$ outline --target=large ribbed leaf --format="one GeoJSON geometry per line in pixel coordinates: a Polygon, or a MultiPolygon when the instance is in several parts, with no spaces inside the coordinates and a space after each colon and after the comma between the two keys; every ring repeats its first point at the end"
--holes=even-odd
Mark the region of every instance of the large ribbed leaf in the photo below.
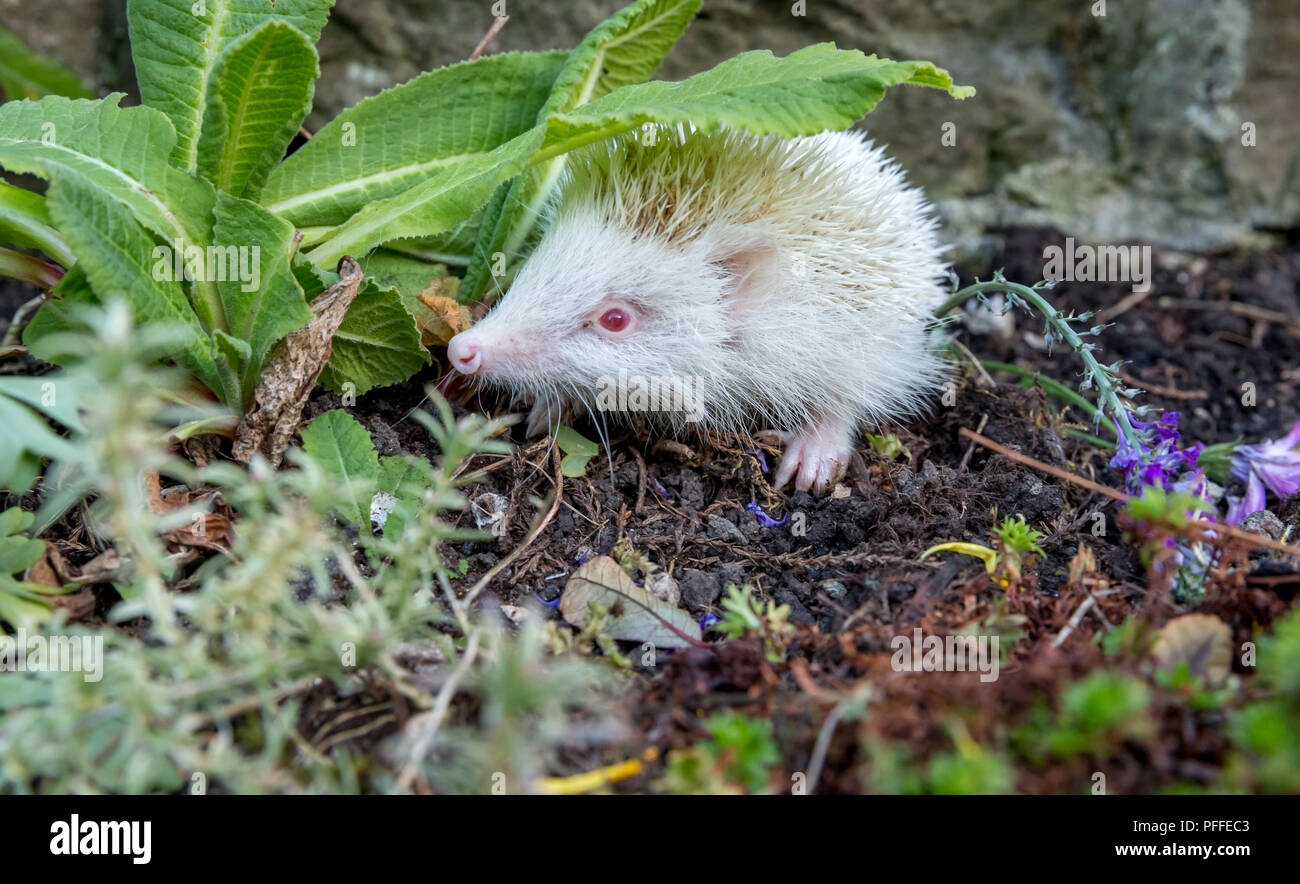
{"type": "Polygon", "coordinates": [[[423,346],[412,316],[405,308],[397,291],[392,288],[381,288],[367,279],[334,336],[330,360],[318,380],[321,385],[336,393],[350,392],[360,395],[374,388],[398,383],[409,378],[429,362],[429,351],[423,346]]]}
{"type": "Polygon", "coordinates": [[[51,216],[64,236],[101,301],[117,294],[129,302],[137,325],[165,323],[178,329],[182,336],[180,345],[173,358],[212,389],[222,390],[210,349],[211,344],[188,301],[180,283],[155,272],[154,241],[126,208],[103,191],[75,177],[60,178],[50,186],[48,204],[51,216]]]}
{"type": "Polygon", "coordinates": [[[322,268],[333,268],[344,255],[363,256],[376,246],[389,240],[435,234],[451,228],[468,217],[487,201],[498,184],[521,171],[542,144],[543,127],[535,127],[487,154],[472,154],[451,160],[427,173],[421,183],[392,198],[371,203],[335,230],[331,236],[307,253],[307,257],[322,268]]]}
{"type": "Polygon", "coordinates": [[[303,33],[285,22],[271,21],[231,43],[218,60],[209,91],[199,143],[199,172],[220,189],[235,196],[256,200],[273,166],[279,161],[310,108],[319,66],[315,48],[303,33]]]}
{"type": "Polygon", "coordinates": [[[205,122],[207,106],[216,92],[212,87],[219,60],[232,43],[271,20],[290,23],[314,45],[327,19],[333,0],[146,0],[129,0],[128,19],[133,57],[143,102],[164,112],[174,125],[177,137],[172,160],[181,168],[196,172],[200,167],[199,155],[200,131],[205,122]]]}
{"type": "Polygon", "coordinates": [[[546,141],[537,160],[556,155],[651,122],[690,125],[705,131],[725,125],[762,135],[770,134],[793,137],[847,128],[875,107],[888,87],[908,83],[942,89],[960,100],[975,93],[971,87],[955,86],[947,72],[923,61],[893,61],[851,50],[838,50],[832,42],[809,46],[780,59],[767,50],[744,53],[681,82],[655,81],[628,87],[548,120],[546,141]]]}
{"type": "MultiPolygon", "coordinates": [[[[32,174],[54,181],[72,181],[122,206],[150,231],[172,244],[206,246],[210,233],[214,190],[209,184],[168,165],[167,158],[175,142],[175,133],[164,115],[148,107],[119,108],[122,93],[116,93],[98,101],[76,100],[50,96],[37,101],[10,102],[0,106],[0,166],[15,172],[32,174]]],[[[224,317],[214,284],[205,279],[194,282],[190,296],[200,320],[207,329],[224,327],[224,317]]]]}
{"type": "Polygon", "coordinates": [[[58,64],[29,50],[16,35],[0,26],[0,96],[15,100],[27,98],[35,99],[48,95],[60,95],[75,98],[89,98],[94,95],[76,76],[58,64]]]}
{"type": "MultiPolygon", "coordinates": [[[[682,32],[688,27],[700,5],[700,0],[638,0],[592,30],[569,55],[536,122],[543,122],[549,115],[569,111],[620,88],[644,82],[655,72],[682,32]]],[[[563,173],[565,158],[558,155],[520,175],[489,205],[461,291],[462,299],[476,301],[491,287],[493,255],[500,252],[507,256],[507,276],[513,276],[515,256],[537,225],[542,210],[563,173]]]]}
{"type": "Polygon", "coordinates": [[[396,197],[372,204],[344,223],[307,255],[321,266],[330,266],[345,254],[360,256],[382,242],[445,231],[488,201],[498,184],[528,166],[648,123],[687,124],[706,131],[725,125],[757,133],[793,137],[846,128],[873,108],[890,85],[910,83],[943,89],[958,99],[974,94],[970,87],[954,86],[948,74],[927,62],[878,59],[855,50],[840,50],[830,43],[813,45],[781,59],[766,51],[746,52],[712,69],[679,82],[650,82],[623,88],[566,113],[557,114],[488,155],[463,158],[443,166],[421,184],[396,197]]]}
{"type": "Polygon", "coordinates": [[[491,151],[533,126],[565,57],[561,52],[503,53],[434,70],[363,101],[338,116],[274,170],[262,195],[263,204],[301,227],[339,225],[371,201],[392,197],[414,186],[442,168],[491,151]]]}
{"type": "Polygon", "coordinates": [[[10,102],[0,106],[0,166],[14,172],[33,174],[46,179],[72,178],[101,191],[127,207],[150,230],[167,240],[179,238],[201,242],[212,189],[168,166],[167,157],[175,143],[175,133],[165,116],[151,108],[117,106],[124,95],[116,93],[98,101],[74,100],[52,96],[33,102],[10,102]]]}

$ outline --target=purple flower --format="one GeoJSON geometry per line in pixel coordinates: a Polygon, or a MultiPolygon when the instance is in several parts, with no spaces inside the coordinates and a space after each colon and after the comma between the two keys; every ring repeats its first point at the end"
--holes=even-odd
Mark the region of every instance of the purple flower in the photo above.
{"type": "MultiPolygon", "coordinates": [[[[1167,412],[1156,421],[1144,422],[1130,418],[1131,425],[1136,431],[1137,443],[1130,442],[1115,420],[1119,448],[1109,464],[1125,473],[1127,490],[1134,495],[1149,487],[1168,489],[1172,481],[1186,472],[1195,470],[1204,445],[1198,442],[1180,450],[1181,433],[1178,428],[1179,412],[1167,412]]],[[[1203,498],[1208,491],[1204,483],[1182,481],[1190,487],[1198,487],[1203,498]]]]}
{"type": "Polygon", "coordinates": [[[767,515],[756,502],[751,501],[746,507],[747,510],[754,514],[759,524],[765,527],[778,527],[784,525],[788,519],[788,514],[779,521],[776,520],[767,515]]]}
{"type": "Polygon", "coordinates": [[[702,632],[707,632],[717,624],[721,620],[717,616],[710,612],[703,615],[699,618],[698,622],[702,632]]]}
{"type": "Polygon", "coordinates": [[[752,449],[746,449],[749,453],[755,457],[763,474],[769,474],[769,468],[764,455],[764,454],[760,448],[756,447],[752,449]]]}
{"type": "Polygon", "coordinates": [[[560,600],[560,596],[558,596],[553,600],[549,602],[541,598],[539,594],[535,592],[534,594],[538,601],[545,606],[553,608],[558,607],[560,600]]]}
{"type": "Polygon", "coordinates": [[[662,499],[667,500],[671,499],[671,495],[668,491],[653,475],[650,479],[652,486],[662,499]]]}
{"type": "Polygon", "coordinates": [[[1234,451],[1230,471],[1231,477],[1247,484],[1244,498],[1229,497],[1228,522],[1238,525],[1247,515],[1265,508],[1267,490],[1282,498],[1300,492],[1300,421],[1287,435],[1276,441],[1270,439],[1258,444],[1238,446],[1234,451]]]}

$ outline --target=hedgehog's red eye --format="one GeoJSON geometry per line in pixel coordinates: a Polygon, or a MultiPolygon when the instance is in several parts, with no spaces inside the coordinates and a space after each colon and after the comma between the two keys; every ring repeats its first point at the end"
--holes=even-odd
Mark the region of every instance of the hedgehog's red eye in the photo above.
{"type": "Polygon", "coordinates": [[[630,316],[627,311],[621,308],[613,308],[604,312],[599,319],[600,325],[606,330],[613,333],[619,332],[625,329],[628,325],[630,321],[630,316]]]}

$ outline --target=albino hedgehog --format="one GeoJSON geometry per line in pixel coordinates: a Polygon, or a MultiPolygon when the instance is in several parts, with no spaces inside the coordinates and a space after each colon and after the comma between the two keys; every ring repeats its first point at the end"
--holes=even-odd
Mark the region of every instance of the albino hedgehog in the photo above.
{"type": "Polygon", "coordinates": [[[644,414],[674,434],[701,428],[745,433],[775,428],[787,443],[774,483],[824,491],[842,475],[861,424],[917,414],[942,376],[943,361],[931,347],[932,312],[943,302],[945,266],[926,198],[880,150],[855,131],[788,139],[724,129],[708,133],[661,126],[651,144],[639,132],[604,141],[571,154],[542,239],[502,299],[482,321],[451,339],[448,354],[452,368],[535,400],[534,419],[577,405],[603,411],[602,391],[617,379],[677,379],[693,394],[686,407],[644,414]]]}

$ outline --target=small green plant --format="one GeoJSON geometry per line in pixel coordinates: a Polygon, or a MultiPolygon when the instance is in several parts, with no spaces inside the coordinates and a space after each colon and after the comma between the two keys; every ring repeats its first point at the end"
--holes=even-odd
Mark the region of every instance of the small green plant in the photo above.
{"type": "Polygon", "coordinates": [[[564,476],[571,478],[578,478],[584,475],[588,464],[599,452],[598,445],[567,426],[559,426],[555,433],[555,440],[562,453],[561,470],[564,476]]]}
{"type": "Polygon", "coordinates": [[[1025,559],[1030,554],[1043,555],[1043,551],[1036,543],[1044,537],[1042,533],[1029,527],[1021,515],[1006,518],[992,529],[996,549],[968,542],[951,542],[938,544],[927,549],[921,556],[921,561],[936,552],[949,551],[980,558],[984,562],[987,574],[993,575],[1001,587],[1014,589],[1020,587],[1022,580],[1022,570],[1025,559]]]}
{"type": "Polygon", "coordinates": [[[730,793],[755,794],[769,791],[772,771],[781,758],[769,721],[752,719],[738,712],[713,715],[704,725],[711,738],[697,743],[693,748],[671,752],[662,785],[669,791],[680,794],[721,794],[730,793]]]}
{"type": "Polygon", "coordinates": [[[30,529],[35,517],[15,507],[0,512],[0,619],[16,626],[28,626],[46,619],[50,616],[51,606],[46,596],[60,592],[50,587],[24,581],[19,576],[39,560],[44,553],[45,541],[23,537],[20,532],[30,529]]]}
{"type": "Polygon", "coordinates": [[[1288,794],[1300,793],[1300,730],[1295,725],[1300,719],[1300,612],[1292,611],[1288,616],[1277,622],[1272,635],[1261,637],[1258,643],[1258,672],[1255,677],[1266,695],[1230,714],[1228,731],[1233,747],[1225,772],[1224,783],[1228,789],[1288,794]]]}
{"type": "Polygon", "coordinates": [[[1043,753],[1060,758],[1082,755],[1105,759],[1123,740],[1145,737],[1152,732],[1153,724],[1148,711],[1151,701],[1151,690],[1145,682],[1133,676],[1107,670],[1098,670],[1067,686],[1061,693],[1057,714],[1052,718],[1041,708],[1017,737],[1029,757],[1043,759],[1043,753]]]}
{"type": "Polygon", "coordinates": [[[749,587],[739,588],[733,585],[728,587],[726,596],[721,603],[724,614],[715,627],[720,633],[734,639],[750,636],[761,638],[767,660],[774,663],[784,661],[789,642],[794,633],[794,626],[787,621],[790,611],[789,605],[778,605],[770,599],[762,606],[755,600],[749,587]]]}

